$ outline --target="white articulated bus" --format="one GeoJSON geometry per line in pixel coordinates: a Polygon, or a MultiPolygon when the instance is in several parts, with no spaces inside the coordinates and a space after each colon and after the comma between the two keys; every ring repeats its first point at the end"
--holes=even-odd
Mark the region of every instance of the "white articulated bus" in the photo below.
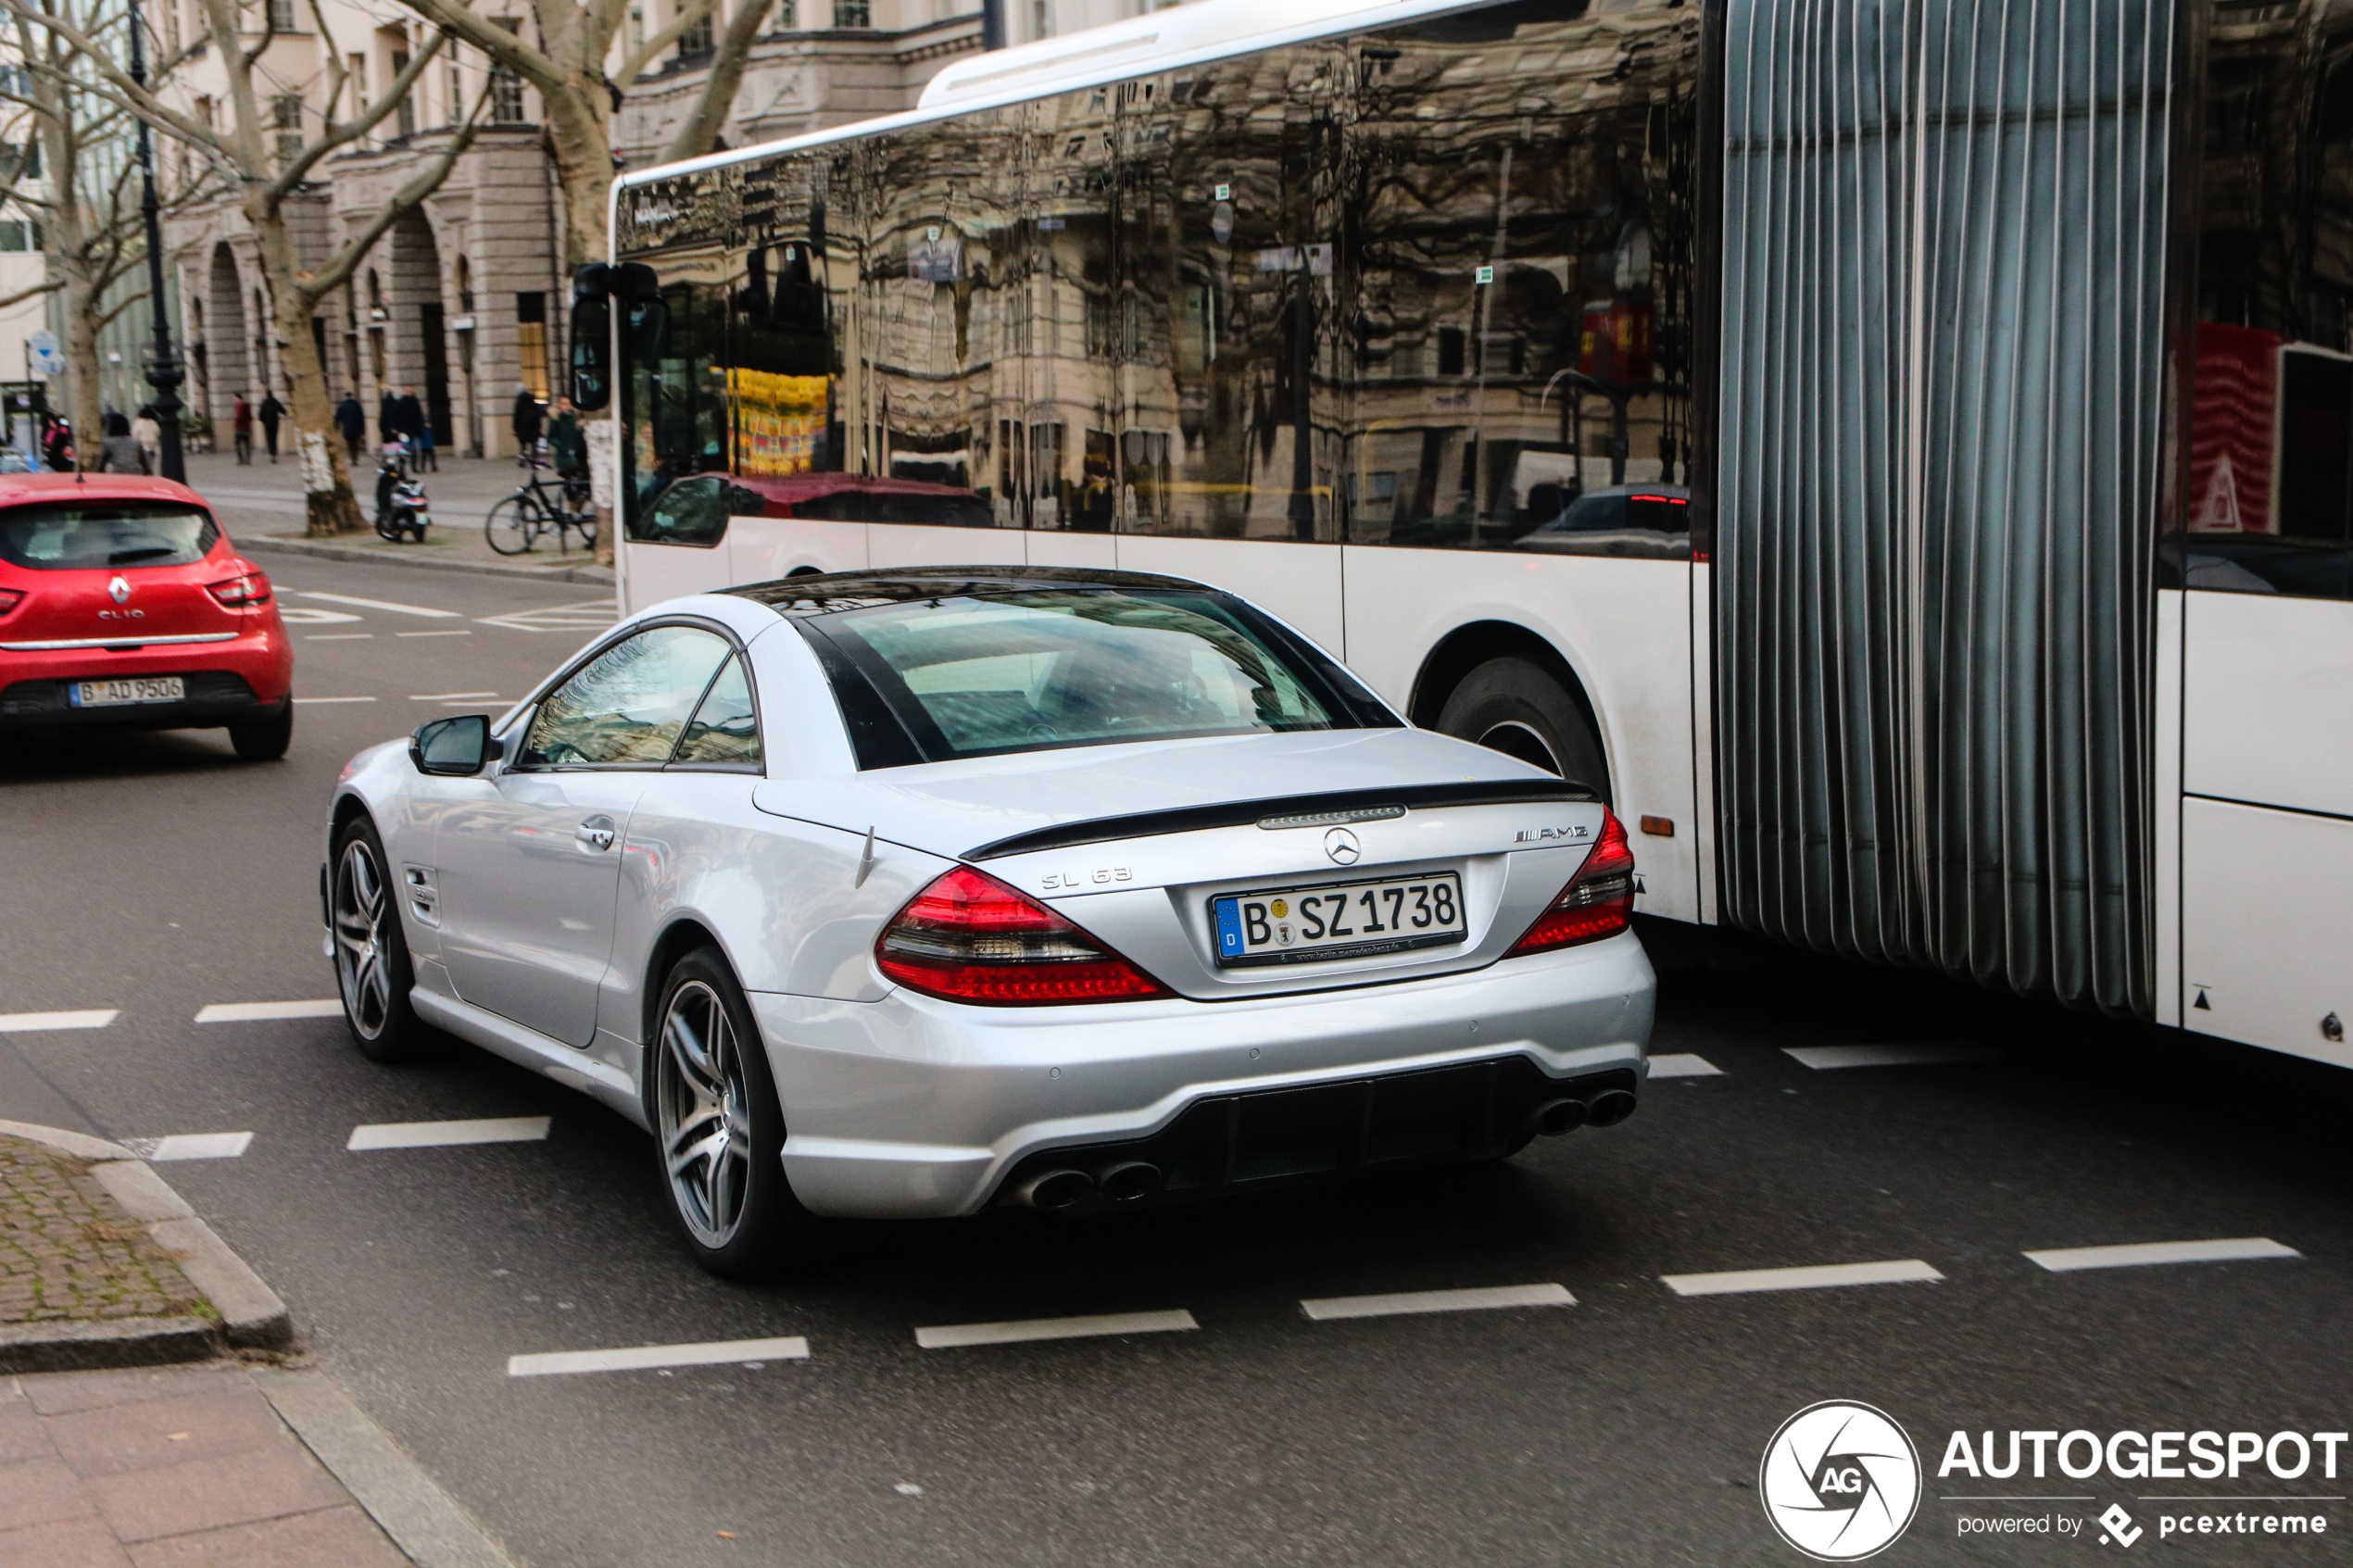
{"type": "Polygon", "coordinates": [[[1117,566],[1230,586],[1320,640],[1416,722],[1476,738],[1593,784],[1636,832],[1643,908],[2347,1064],[2353,973],[2353,0],[2056,0],[2007,8],[1941,0],[1210,1],[949,66],[912,112],[623,177],[613,197],[613,262],[575,281],[575,389],[613,414],[624,603],[805,572],[924,563],[1117,566]]]}

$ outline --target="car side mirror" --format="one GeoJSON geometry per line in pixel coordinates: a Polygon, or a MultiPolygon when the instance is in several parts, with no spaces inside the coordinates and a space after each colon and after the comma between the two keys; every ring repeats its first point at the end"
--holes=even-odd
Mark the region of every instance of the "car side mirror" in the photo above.
{"type": "Polygon", "coordinates": [[[504,756],[505,743],[489,735],[490,721],[488,715],[475,714],[431,720],[415,729],[409,740],[409,756],[419,772],[437,776],[465,777],[478,774],[487,763],[504,756]]]}

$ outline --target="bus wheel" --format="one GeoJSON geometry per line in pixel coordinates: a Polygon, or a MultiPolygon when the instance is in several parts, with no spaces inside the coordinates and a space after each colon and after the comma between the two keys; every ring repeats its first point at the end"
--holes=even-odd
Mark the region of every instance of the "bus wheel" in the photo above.
{"type": "Polygon", "coordinates": [[[1579,705],[1556,679],[1530,660],[1503,657],[1475,667],[1448,697],[1436,726],[1441,732],[1497,750],[1591,787],[1606,803],[1610,798],[1609,779],[1599,742],[1579,705]]]}

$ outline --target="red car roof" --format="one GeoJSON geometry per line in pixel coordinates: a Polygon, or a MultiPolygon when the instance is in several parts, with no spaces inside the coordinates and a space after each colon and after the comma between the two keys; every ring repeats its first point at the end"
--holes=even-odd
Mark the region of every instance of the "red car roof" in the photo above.
{"type": "Polygon", "coordinates": [[[93,500],[166,500],[196,506],[208,511],[211,509],[202,496],[185,484],[149,476],[106,473],[34,473],[31,474],[0,474],[0,507],[61,499],[69,495],[75,498],[93,500]]]}

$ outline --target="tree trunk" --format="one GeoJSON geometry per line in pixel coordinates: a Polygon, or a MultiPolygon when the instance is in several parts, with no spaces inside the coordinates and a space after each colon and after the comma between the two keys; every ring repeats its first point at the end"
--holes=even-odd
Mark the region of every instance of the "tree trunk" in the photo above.
{"type": "Polygon", "coordinates": [[[315,538],[359,533],[368,528],[354,494],[340,444],[333,429],[333,404],[310,324],[316,300],[305,285],[310,275],[301,268],[295,243],[282,212],[258,192],[246,202],[245,215],[258,240],[263,269],[270,281],[274,329],[283,345],[280,353],[281,369],[289,383],[286,395],[295,448],[301,458],[306,494],[306,535],[315,538]]]}
{"type": "Polygon", "coordinates": [[[73,106],[56,84],[44,77],[36,77],[32,87],[38,132],[49,181],[50,201],[44,217],[44,246],[49,275],[61,281],[63,335],[59,347],[68,375],[66,416],[71,428],[78,468],[88,470],[95,464],[104,433],[102,423],[103,396],[95,321],[98,302],[88,265],[78,168],[78,137],[71,118],[73,106]]]}

